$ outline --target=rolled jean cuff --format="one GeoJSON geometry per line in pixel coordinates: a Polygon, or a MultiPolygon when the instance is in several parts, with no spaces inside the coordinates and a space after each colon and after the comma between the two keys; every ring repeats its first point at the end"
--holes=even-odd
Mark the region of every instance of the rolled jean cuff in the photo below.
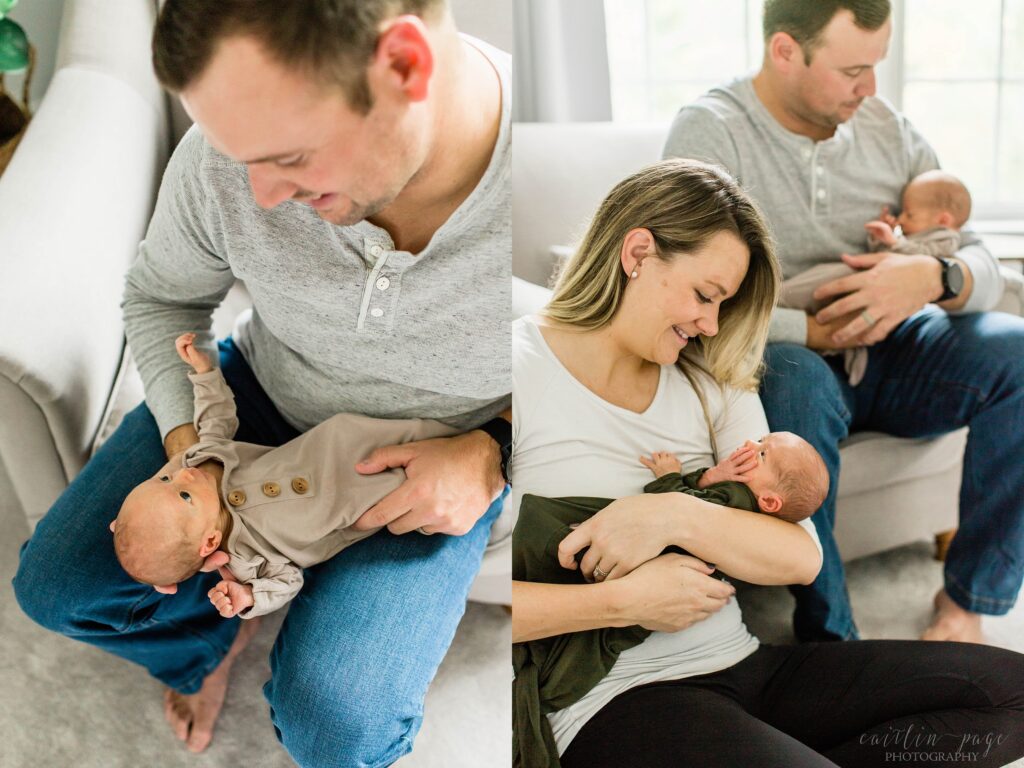
{"type": "MultiPolygon", "coordinates": [[[[975,613],[996,616],[1004,615],[1012,609],[1017,601],[1017,594],[1007,598],[995,598],[975,594],[959,583],[952,574],[944,573],[944,587],[947,593],[955,603],[965,610],[975,613]]],[[[1017,579],[1018,585],[1021,580],[1017,579]]]]}

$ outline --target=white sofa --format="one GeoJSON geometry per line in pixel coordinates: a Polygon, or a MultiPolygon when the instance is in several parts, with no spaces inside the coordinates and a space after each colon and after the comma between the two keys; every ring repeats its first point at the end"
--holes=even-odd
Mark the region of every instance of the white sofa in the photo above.
{"type": "MultiPolygon", "coordinates": [[[[144,236],[166,161],[190,123],[176,99],[169,98],[154,78],[150,57],[150,43],[158,0],[66,0],[55,73],[35,117],[0,183],[0,257],[4,272],[0,288],[0,430],[0,456],[31,530],[123,415],[142,400],[142,387],[125,346],[120,307],[124,275],[144,236]]],[[[511,555],[507,544],[489,550],[469,597],[475,601],[510,604],[511,555]]],[[[218,338],[230,333],[236,315],[249,304],[243,285],[239,283],[213,318],[218,338]]]]}
{"type": "MultiPolygon", "coordinates": [[[[547,286],[554,268],[551,247],[566,245],[578,238],[602,198],[616,182],[660,157],[668,125],[594,123],[590,124],[518,124],[514,126],[513,189],[513,272],[516,277],[514,303],[519,315],[542,306],[548,293],[538,286],[547,286]]],[[[962,458],[966,429],[936,439],[908,440],[875,433],[859,433],[842,445],[836,529],[837,542],[844,559],[851,559],[926,538],[956,527],[962,458]]],[[[1021,315],[1023,282],[1021,275],[1004,269],[1007,290],[999,309],[1021,315]]]]}

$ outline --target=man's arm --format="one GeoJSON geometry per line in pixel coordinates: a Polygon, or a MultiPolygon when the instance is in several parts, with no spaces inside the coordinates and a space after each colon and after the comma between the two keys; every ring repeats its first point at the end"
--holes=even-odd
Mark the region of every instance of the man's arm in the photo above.
{"type": "MultiPolygon", "coordinates": [[[[137,259],[127,272],[122,308],[128,342],[142,378],[147,402],[165,439],[172,430],[193,421],[192,388],[185,375],[189,370],[174,351],[174,340],[185,331],[198,331],[201,348],[212,357],[216,354],[208,333],[213,311],[220,303],[234,281],[230,268],[217,252],[219,247],[210,222],[213,213],[203,187],[201,162],[204,145],[201,135],[194,128],[180,143],[169,163],[163,179],[155,210],[137,259]]],[[[178,447],[189,431],[183,430],[173,441],[178,447]]]]}

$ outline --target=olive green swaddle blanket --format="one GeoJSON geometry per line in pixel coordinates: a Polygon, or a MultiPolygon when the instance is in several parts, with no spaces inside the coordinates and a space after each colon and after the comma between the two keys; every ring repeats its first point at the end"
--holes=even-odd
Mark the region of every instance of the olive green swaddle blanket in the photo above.
{"type": "MultiPolygon", "coordinates": [[[[557,768],[559,763],[557,747],[546,715],[569,706],[583,697],[606,675],[622,652],[639,644],[651,633],[648,629],[636,625],[587,630],[513,644],[513,768],[557,768]]],[[[583,522],[611,503],[613,499],[590,497],[547,498],[524,493],[513,535],[513,580],[555,584],[586,584],[580,569],[571,570],[561,567],[558,560],[558,545],[575,525],[583,522]]],[[[744,484],[733,482],[718,483],[700,491],[696,485],[706,469],[701,469],[684,476],[672,472],[644,486],[645,493],[682,492],[719,505],[758,512],[756,498],[744,484]]],[[[677,547],[670,547],[666,552],[684,552],[677,547]]],[[[578,562],[585,553],[584,549],[576,557],[578,562]]]]}

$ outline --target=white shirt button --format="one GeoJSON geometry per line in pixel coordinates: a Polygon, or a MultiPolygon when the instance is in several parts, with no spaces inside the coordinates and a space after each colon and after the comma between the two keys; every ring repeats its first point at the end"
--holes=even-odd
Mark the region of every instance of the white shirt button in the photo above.
{"type": "Polygon", "coordinates": [[[818,199],[824,199],[826,196],[826,190],[822,189],[817,190],[817,195],[818,199]]]}
{"type": "Polygon", "coordinates": [[[377,280],[375,284],[377,289],[381,291],[386,291],[390,286],[390,279],[384,276],[380,276],[377,280]]]}
{"type": "Polygon", "coordinates": [[[825,171],[825,170],[822,166],[818,166],[816,170],[818,176],[823,176],[825,171]]]}
{"type": "Polygon", "coordinates": [[[378,318],[384,315],[384,310],[378,307],[374,307],[376,308],[371,309],[370,313],[373,317],[378,318]]]}
{"type": "Polygon", "coordinates": [[[370,247],[370,254],[374,257],[378,257],[383,254],[384,250],[380,245],[375,244],[370,247]]]}
{"type": "Polygon", "coordinates": [[[810,158],[812,153],[810,149],[804,149],[802,153],[805,160],[810,158]]]}

